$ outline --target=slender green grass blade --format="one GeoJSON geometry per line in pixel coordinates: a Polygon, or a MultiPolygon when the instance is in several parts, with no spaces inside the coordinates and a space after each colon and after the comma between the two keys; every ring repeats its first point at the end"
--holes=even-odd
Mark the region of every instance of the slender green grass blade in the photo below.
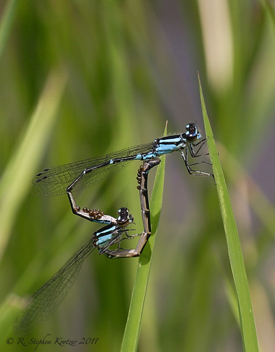
{"type": "Polygon", "coordinates": [[[273,27],[273,31],[275,28],[275,16],[274,9],[270,3],[270,2],[266,0],[262,0],[262,5],[268,16],[271,23],[273,27]]]}
{"type": "Polygon", "coordinates": [[[248,283],[241,247],[237,228],[230,200],[218,154],[214,141],[213,134],[207,114],[201,84],[199,78],[199,84],[202,110],[206,134],[209,153],[213,168],[217,189],[221,212],[226,238],[230,263],[237,295],[238,305],[241,325],[244,350],[250,352],[258,351],[258,344],[254,318],[248,283]]]}
{"type": "MultiPolygon", "coordinates": [[[[0,260],[4,253],[19,209],[25,198],[30,186],[30,180],[36,169],[41,156],[45,148],[56,119],[58,109],[65,86],[67,74],[55,71],[50,74],[46,83],[35,110],[30,119],[28,124],[23,132],[21,140],[2,176],[0,186],[0,220],[1,224],[0,237],[0,260]]],[[[0,307],[0,330],[3,337],[9,331],[12,325],[11,322],[14,318],[22,304],[19,298],[13,295],[9,295],[0,307]]]]}
{"type": "Polygon", "coordinates": [[[11,29],[15,15],[17,8],[19,4],[19,0],[9,0],[6,4],[4,12],[1,20],[0,27],[0,57],[1,57],[7,41],[9,35],[11,31],[11,29]]]}
{"type": "Polygon", "coordinates": [[[30,179],[35,172],[36,166],[39,161],[45,147],[57,115],[56,114],[62,95],[65,85],[66,75],[59,72],[53,72],[49,77],[36,108],[23,134],[23,138],[6,168],[2,176],[0,186],[0,220],[1,224],[0,237],[0,259],[5,250],[13,223],[16,218],[16,214],[26,195],[30,186],[30,179]]]}
{"type": "MultiPolygon", "coordinates": [[[[162,204],[163,189],[164,181],[165,157],[162,157],[161,163],[157,170],[153,189],[150,204],[152,234],[139,259],[138,267],[130,304],[127,321],[121,348],[122,352],[136,351],[138,346],[139,336],[142,317],[146,293],[149,277],[156,235],[162,204]]],[[[164,136],[166,133],[166,128],[165,130],[164,136]]]]}

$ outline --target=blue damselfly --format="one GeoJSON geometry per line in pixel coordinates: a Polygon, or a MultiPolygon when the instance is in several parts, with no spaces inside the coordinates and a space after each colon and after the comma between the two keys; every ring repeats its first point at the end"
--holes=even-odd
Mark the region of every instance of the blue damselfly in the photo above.
{"type": "Polygon", "coordinates": [[[91,210],[87,208],[81,209],[76,203],[72,193],[68,192],[69,199],[74,213],[90,221],[107,225],[95,232],[86,244],[51,278],[32,296],[26,307],[20,315],[14,327],[14,331],[19,334],[25,334],[30,331],[37,325],[47,319],[66,296],[75,281],[84,261],[96,247],[100,253],[110,258],[125,258],[136,257],[140,255],[151,234],[150,215],[148,196],[147,183],[149,170],[159,164],[160,160],[156,159],[144,163],[139,169],[137,178],[140,197],[142,215],[144,230],[141,235],[129,235],[127,226],[133,223],[134,220],[128,209],[124,207],[118,210],[118,218],[107,215],[100,211],[95,209],[91,210]],[[131,239],[137,236],[141,236],[135,249],[122,249],[121,242],[127,239],[131,239]],[[115,244],[118,248],[110,248],[115,244]]]}
{"type": "Polygon", "coordinates": [[[109,154],[101,158],[91,158],[76,162],[44,169],[33,178],[33,194],[45,196],[54,196],[63,194],[69,191],[83,189],[94,185],[107,177],[110,173],[114,173],[119,171],[134,160],[138,160],[147,161],[155,159],[163,155],[171,153],[176,151],[180,151],[189,174],[199,176],[214,176],[209,173],[192,169],[192,166],[203,163],[209,163],[204,161],[189,164],[188,159],[188,151],[193,159],[202,155],[199,152],[207,139],[201,139],[202,137],[197,128],[196,124],[191,123],[186,126],[186,132],[176,135],[165,136],[157,139],[153,142],[143,145],[131,147],[120,151],[109,154]],[[195,152],[194,147],[199,147],[195,152]]]}

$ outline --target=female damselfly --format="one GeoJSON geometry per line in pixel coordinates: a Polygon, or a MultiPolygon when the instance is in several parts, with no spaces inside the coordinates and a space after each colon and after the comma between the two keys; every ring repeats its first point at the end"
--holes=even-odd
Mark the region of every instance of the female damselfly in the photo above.
{"type": "MultiPolygon", "coordinates": [[[[136,257],[140,255],[149,238],[151,234],[150,212],[149,205],[148,188],[147,190],[148,177],[149,171],[160,163],[160,159],[156,159],[146,162],[140,166],[137,176],[138,185],[138,189],[140,194],[140,201],[143,226],[144,229],[137,246],[136,249],[121,251],[112,252],[108,251],[108,257],[123,258],[136,257]]],[[[101,218],[97,221],[97,215],[93,215],[93,211],[86,208],[81,209],[80,207],[76,205],[76,202],[73,196],[72,192],[67,190],[67,192],[73,213],[84,218],[88,220],[97,222],[101,222],[101,218]]]]}
{"type": "Polygon", "coordinates": [[[15,334],[25,334],[32,330],[32,328],[47,319],[66,296],[75,281],[84,261],[96,247],[100,253],[110,258],[127,258],[139,256],[147,242],[151,232],[149,203],[148,196],[147,183],[149,170],[160,163],[159,159],[145,162],[139,169],[137,178],[140,197],[142,215],[144,230],[141,235],[129,235],[127,226],[133,223],[134,219],[127,208],[120,208],[118,211],[119,217],[115,218],[95,209],[91,210],[87,208],[80,209],[76,204],[75,200],[71,192],[68,193],[72,208],[74,213],[90,221],[107,225],[95,232],[87,243],[83,246],[74,255],[63,267],[32,296],[27,306],[20,315],[14,327],[15,334]],[[135,249],[122,249],[121,242],[127,239],[131,239],[137,236],[141,236],[135,249]],[[114,244],[118,246],[115,249],[111,248],[114,244]]]}

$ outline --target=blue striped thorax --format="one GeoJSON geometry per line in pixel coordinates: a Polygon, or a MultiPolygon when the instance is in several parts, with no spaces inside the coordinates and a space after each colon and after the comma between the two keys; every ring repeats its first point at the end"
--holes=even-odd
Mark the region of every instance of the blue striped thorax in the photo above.
{"type": "Polygon", "coordinates": [[[187,143],[191,144],[200,139],[201,135],[198,130],[194,123],[186,124],[186,132],[181,134],[165,136],[157,139],[153,142],[153,146],[152,150],[146,153],[141,154],[137,154],[135,160],[149,160],[154,159],[160,156],[171,153],[178,150],[185,148],[187,143]]]}
{"type": "Polygon", "coordinates": [[[113,240],[118,237],[118,235],[123,233],[122,228],[123,228],[132,223],[133,223],[134,219],[127,208],[123,207],[118,210],[119,215],[117,219],[110,217],[110,224],[102,229],[94,233],[93,237],[94,241],[94,246],[99,248],[100,249],[106,246],[107,245],[111,245],[113,240]]]}

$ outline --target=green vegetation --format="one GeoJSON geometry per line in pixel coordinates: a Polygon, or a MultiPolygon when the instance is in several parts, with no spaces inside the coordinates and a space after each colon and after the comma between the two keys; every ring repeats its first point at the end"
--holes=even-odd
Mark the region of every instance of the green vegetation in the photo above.
{"type": "MultiPolygon", "coordinates": [[[[200,74],[205,102],[231,202],[237,227],[223,227],[223,221],[227,221],[228,210],[221,210],[217,192],[222,190],[209,178],[189,177],[179,153],[167,157],[162,207],[156,240],[150,274],[143,282],[143,295],[147,288],[142,319],[136,324],[140,330],[138,351],[174,351],[199,352],[242,351],[257,351],[253,314],[248,318],[242,309],[250,308],[250,293],[260,351],[269,351],[275,344],[273,264],[274,240],[274,156],[273,147],[275,75],[275,18],[273,5],[266,0],[250,2],[220,1],[218,7],[210,1],[155,2],[135,1],[67,1],[21,2],[13,0],[2,4],[0,31],[0,151],[1,180],[0,185],[0,266],[1,298],[0,315],[1,347],[12,352],[26,349],[15,343],[7,346],[6,339],[13,335],[11,328],[16,313],[25,303],[19,298],[35,292],[99,227],[72,215],[66,196],[40,198],[31,196],[31,179],[38,172],[47,167],[105,154],[130,146],[149,142],[162,135],[165,121],[168,120],[167,134],[183,132],[187,122],[196,122],[204,135],[197,70],[200,74]]],[[[29,336],[41,339],[48,335],[53,344],[56,337],[81,341],[83,337],[98,338],[97,346],[81,346],[83,350],[120,351],[122,343],[139,259],[110,260],[95,253],[87,259],[73,288],[55,313],[29,336]]],[[[98,185],[75,195],[81,207],[98,208],[115,217],[118,207],[127,206],[135,218],[135,233],[142,231],[136,175],[140,163],[134,161],[129,167],[98,185]]],[[[162,190],[158,189],[154,196],[158,203],[152,204],[153,220],[157,224],[162,190]]],[[[210,125],[206,125],[211,163],[219,163],[217,154],[212,158],[210,125]]],[[[150,194],[154,184],[154,171],[150,175],[150,194]]],[[[197,167],[210,172],[210,166],[205,164],[197,167]]],[[[51,346],[51,351],[59,351],[61,346],[51,346]]]]}

